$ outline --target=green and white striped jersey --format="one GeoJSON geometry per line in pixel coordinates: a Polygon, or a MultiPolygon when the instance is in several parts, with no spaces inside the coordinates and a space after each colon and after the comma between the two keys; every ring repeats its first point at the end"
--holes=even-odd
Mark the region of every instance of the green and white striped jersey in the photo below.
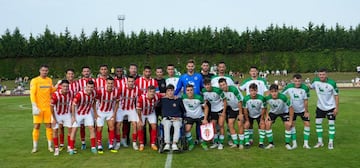
{"type": "Polygon", "coordinates": [[[294,83],[290,83],[292,84],[289,84],[283,89],[282,94],[288,95],[289,96],[295,113],[301,113],[305,111],[304,100],[307,100],[309,97],[309,89],[305,84],[301,84],[299,88],[296,88],[294,83]]]}
{"type": "Polygon", "coordinates": [[[256,118],[260,116],[262,111],[262,109],[266,107],[266,104],[265,97],[264,97],[261,95],[257,94],[256,96],[257,97],[253,99],[250,95],[245,96],[243,102],[243,108],[246,108],[248,110],[249,116],[249,117],[254,118],[256,118]]]}
{"type": "Polygon", "coordinates": [[[187,117],[194,118],[192,119],[200,118],[204,116],[204,113],[202,109],[202,104],[203,106],[204,101],[202,97],[202,96],[196,94],[195,93],[194,98],[190,99],[186,94],[183,94],[182,97],[183,103],[186,111],[185,116],[187,117]]]}
{"type": "Polygon", "coordinates": [[[228,86],[234,86],[235,84],[233,78],[229,75],[227,75],[223,76],[215,75],[211,78],[211,86],[214,87],[218,87],[219,89],[219,85],[218,80],[222,78],[225,78],[228,86]]]}
{"type": "Polygon", "coordinates": [[[332,109],[336,107],[335,97],[333,96],[338,95],[338,91],[339,92],[335,81],[331,79],[327,78],[328,79],[324,82],[321,82],[319,78],[318,77],[314,79],[311,85],[311,88],[315,89],[318,98],[317,105],[318,108],[324,111],[327,111],[332,109]]]}
{"type": "Polygon", "coordinates": [[[174,86],[174,90],[176,90],[177,84],[179,80],[179,76],[170,77],[166,76],[168,77],[165,77],[166,86],[169,86],[167,85],[172,84],[174,86]]]}
{"type": "Polygon", "coordinates": [[[290,101],[284,94],[278,93],[277,99],[273,99],[271,95],[271,94],[266,97],[265,98],[267,105],[268,103],[269,109],[269,113],[279,114],[288,113],[289,113],[289,108],[291,105],[290,101]]]}
{"type": "Polygon", "coordinates": [[[240,90],[244,91],[244,90],[246,91],[246,95],[249,95],[250,94],[249,90],[249,86],[253,83],[255,83],[257,85],[258,89],[258,94],[265,96],[264,95],[264,94],[267,90],[268,92],[268,87],[266,83],[266,80],[263,78],[258,77],[256,80],[251,79],[253,78],[248,78],[243,81],[240,87],[240,90]]]}
{"type": "Polygon", "coordinates": [[[238,105],[239,102],[243,101],[243,97],[239,90],[238,90],[236,86],[228,86],[228,90],[226,93],[225,91],[223,92],[227,101],[227,105],[231,107],[233,109],[231,110],[237,111],[239,110],[238,105]]]}
{"type": "Polygon", "coordinates": [[[216,87],[212,87],[212,89],[211,91],[207,91],[204,87],[202,90],[202,93],[204,97],[204,100],[208,100],[211,105],[211,112],[218,112],[222,110],[223,110],[224,106],[223,100],[225,97],[225,96],[222,90],[216,87]]]}

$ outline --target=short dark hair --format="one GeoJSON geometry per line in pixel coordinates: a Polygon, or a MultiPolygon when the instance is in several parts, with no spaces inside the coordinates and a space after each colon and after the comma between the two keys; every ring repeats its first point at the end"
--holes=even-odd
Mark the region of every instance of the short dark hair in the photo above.
{"type": "Polygon", "coordinates": [[[128,75],[127,78],[128,80],[130,78],[135,79],[135,77],[131,75],[128,75]]]}
{"type": "Polygon", "coordinates": [[[167,67],[171,66],[174,67],[176,66],[173,64],[168,64],[167,67]]]}
{"type": "Polygon", "coordinates": [[[170,90],[168,89],[174,90],[175,86],[174,88],[174,85],[170,84],[166,86],[166,90],[170,90]]]}
{"type": "Polygon", "coordinates": [[[156,70],[160,69],[163,70],[163,67],[160,66],[156,68],[156,70]]]}
{"type": "Polygon", "coordinates": [[[325,68],[321,68],[317,71],[320,72],[327,72],[327,69],[325,68]]]}
{"type": "Polygon", "coordinates": [[[148,88],[148,90],[156,90],[156,87],[152,85],[151,84],[148,88]]]}
{"type": "Polygon", "coordinates": [[[93,80],[89,80],[87,83],[87,84],[94,85],[94,81],[93,80]]]}
{"type": "Polygon", "coordinates": [[[295,74],[294,73],[293,78],[299,79],[303,79],[302,78],[301,74],[295,74]]]}
{"type": "Polygon", "coordinates": [[[71,83],[67,80],[61,80],[60,85],[64,83],[69,84],[71,83]]]}
{"type": "Polygon", "coordinates": [[[251,89],[258,90],[258,86],[254,83],[252,83],[251,85],[250,83],[249,89],[251,89]]]}
{"type": "Polygon", "coordinates": [[[138,67],[137,64],[133,63],[132,62],[129,66],[129,67],[134,66],[137,68],[138,67]]]}
{"type": "Polygon", "coordinates": [[[259,69],[255,66],[251,66],[250,69],[254,69],[258,70],[259,69]]]}
{"type": "Polygon", "coordinates": [[[115,80],[110,76],[108,77],[107,78],[106,80],[115,80]]]}
{"type": "Polygon", "coordinates": [[[210,84],[211,84],[211,79],[209,78],[205,78],[203,83],[205,84],[203,85],[210,84]]]}
{"type": "Polygon", "coordinates": [[[67,69],[66,69],[65,73],[68,73],[70,71],[74,73],[75,73],[75,70],[71,68],[67,69]]]}
{"type": "Polygon", "coordinates": [[[123,67],[119,66],[117,66],[116,69],[123,69],[123,67]]]}
{"type": "Polygon", "coordinates": [[[108,68],[108,65],[107,64],[103,64],[98,67],[100,68],[104,67],[108,68]]]}
{"type": "Polygon", "coordinates": [[[279,90],[278,85],[274,84],[271,84],[270,89],[268,90],[273,90],[278,91],[279,90]]]}
{"type": "Polygon", "coordinates": [[[190,88],[194,88],[195,87],[191,84],[187,84],[186,87],[187,88],[192,87],[190,88]]]}
{"type": "Polygon", "coordinates": [[[221,61],[217,63],[217,67],[218,66],[221,64],[225,64],[226,65],[224,61],[221,61]]]}
{"type": "Polygon", "coordinates": [[[44,68],[50,69],[48,68],[50,67],[46,64],[42,64],[42,66],[41,64],[39,69],[44,68]]]}
{"type": "Polygon", "coordinates": [[[209,61],[205,60],[201,62],[203,63],[202,64],[206,63],[209,64],[209,61]]]}
{"type": "Polygon", "coordinates": [[[92,69],[88,66],[84,66],[81,68],[82,70],[86,68],[91,70],[92,69]]]}
{"type": "Polygon", "coordinates": [[[222,83],[223,82],[227,83],[226,79],[224,78],[220,78],[218,81],[218,83],[222,83]]]}
{"type": "Polygon", "coordinates": [[[151,67],[149,66],[144,66],[144,70],[151,70],[151,67]]]}

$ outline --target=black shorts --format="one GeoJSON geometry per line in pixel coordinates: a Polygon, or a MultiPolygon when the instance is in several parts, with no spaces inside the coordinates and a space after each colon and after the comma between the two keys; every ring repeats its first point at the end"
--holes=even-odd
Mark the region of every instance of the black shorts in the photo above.
{"type": "Polygon", "coordinates": [[[228,107],[226,110],[227,115],[226,113],[227,119],[236,119],[239,114],[239,111],[235,111],[231,109],[232,108],[228,106],[228,107]]]}
{"type": "Polygon", "coordinates": [[[210,111],[209,120],[218,120],[220,115],[222,114],[223,110],[216,112],[211,112],[210,111]]]}
{"type": "Polygon", "coordinates": [[[275,121],[277,117],[281,117],[281,118],[283,122],[290,121],[290,117],[288,113],[278,114],[269,113],[270,120],[273,122],[271,123],[275,123],[275,121]]]}
{"type": "Polygon", "coordinates": [[[310,121],[310,118],[309,117],[305,117],[304,114],[306,113],[303,112],[301,113],[294,113],[293,121],[296,121],[297,116],[302,117],[300,118],[304,121],[310,121]]]}
{"type": "Polygon", "coordinates": [[[334,109],[334,108],[330,110],[326,111],[324,111],[322,110],[317,107],[316,112],[316,118],[323,118],[327,117],[329,121],[330,120],[335,120],[336,118],[333,113],[334,109]]]}
{"type": "Polygon", "coordinates": [[[187,124],[193,125],[194,123],[198,123],[197,124],[202,122],[203,119],[204,121],[204,117],[194,119],[189,117],[185,117],[184,119],[184,123],[187,124]]]}
{"type": "Polygon", "coordinates": [[[258,125],[260,125],[260,120],[261,116],[260,116],[256,118],[249,117],[250,128],[253,124],[254,122],[254,120],[256,120],[258,125]]]}

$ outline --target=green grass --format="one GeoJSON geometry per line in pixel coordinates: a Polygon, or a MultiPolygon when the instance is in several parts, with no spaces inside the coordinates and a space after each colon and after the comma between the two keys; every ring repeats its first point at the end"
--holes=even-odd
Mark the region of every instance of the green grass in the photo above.
{"type": "MultiPolygon", "coordinates": [[[[324,137],[325,147],[320,149],[312,149],[308,150],[302,149],[302,133],[303,129],[300,120],[297,121],[298,143],[300,147],[295,150],[287,151],[284,146],[284,127],[279,118],[274,125],[273,129],[276,148],[271,150],[263,150],[259,149],[255,146],[248,150],[230,149],[227,145],[223,151],[215,150],[203,151],[199,145],[192,151],[173,155],[172,167],[271,167],[358,167],[359,163],[360,139],[360,114],[357,109],[360,109],[360,90],[356,89],[340,89],[340,110],[336,122],[336,128],[335,149],[330,151],[326,148],[328,138],[327,127],[327,119],[324,123],[324,137]]],[[[44,127],[42,126],[40,134],[39,152],[35,154],[31,154],[32,144],[32,115],[30,109],[20,109],[19,105],[30,108],[29,97],[0,97],[0,121],[1,125],[0,130],[0,163],[1,167],[164,167],[166,159],[166,154],[161,154],[152,151],[147,146],[143,152],[134,151],[130,148],[123,148],[116,154],[105,151],[104,155],[95,155],[89,151],[81,151],[73,157],[62,151],[59,157],[55,157],[47,151],[47,146],[44,127]]],[[[315,93],[312,90],[311,95],[309,108],[312,114],[311,126],[310,145],[313,146],[316,142],[316,137],[314,119],[314,114],[316,99],[315,93]]],[[[256,145],[258,135],[255,128],[255,143],[256,145]]],[[[103,135],[105,144],[107,135],[103,135]]],[[[78,140],[76,148],[80,148],[78,140]]]]}

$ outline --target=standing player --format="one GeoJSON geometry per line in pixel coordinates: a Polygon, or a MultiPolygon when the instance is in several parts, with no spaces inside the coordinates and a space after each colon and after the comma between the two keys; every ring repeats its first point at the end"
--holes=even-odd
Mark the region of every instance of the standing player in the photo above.
{"type": "Polygon", "coordinates": [[[265,128],[265,123],[266,103],[265,99],[262,95],[258,94],[257,95],[258,88],[257,90],[257,86],[255,83],[251,83],[253,84],[250,84],[249,89],[250,94],[244,97],[244,101],[243,106],[244,114],[248,114],[248,120],[249,122],[244,123],[245,133],[245,148],[249,148],[251,144],[250,142],[249,131],[249,127],[253,125],[255,119],[257,121],[259,133],[259,146],[260,148],[264,148],[265,128]]]}
{"type": "Polygon", "coordinates": [[[144,139],[144,131],[143,127],[145,126],[146,122],[147,121],[148,121],[151,127],[150,136],[150,142],[152,150],[157,151],[158,149],[156,145],[155,145],[157,134],[157,117],[155,113],[155,107],[159,101],[161,97],[161,95],[160,94],[156,94],[156,88],[153,86],[149,86],[146,93],[138,97],[137,105],[136,110],[137,108],[137,113],[139,117],[138,128],[138,134],[140,146],[139,150],[142,151],[144,150],[144,141],[146,141],[146,139],[144,139]]]}
{"type": "MultiPolygon", "coordinates": [[[[123,132],[121,140],[121,142],[120,139],[116,139],[125,147],[128,147],[128,145],[130,142],[130,121],[129,123],[128,119],[126,115],[122,123],[122,132],[123,132]]],[[[138,74],[138,69],[137,71],[138,66],[135,64],[133,63],[129,65],[129,74],[126,76],[132,76],[134,79],[135,80],[141,77],[138,74]]],[[[125,77],[122,81],[122,86],[127,85],[127,79],[129,79],[125,77]]],[[[118,146],[119,148],[121,147],[116,145],[115,148],[116,150],[118,146]]],[[[117,134],[116,137],[119,137],[117,134]]],[[[117,125],[115,126],[117,127],[117,125]]],[[[117,129],[119,128],[115,128],[117,129]]],[[[120,108],[119,109],[120,111],[120,108]]]]}
{"type": "Polygon", "coordinates": [[[207,106],[209,103],[211,106],[211,110],[209,114],[209,117],[214,126],[218,124],[219,126],[219,131],[218,133],[216,129],[214,129],[215,133],[214,140],[214,144],[209,148],[217,148],[220,150],[224,149],[223,148],[224,136],[224,123],[226,116],[226,107],[227,105],[224,93],[221,89],[214,87],[211,86],[211,82],[210,78],[205,78],[204,81],[204,88],[202,89],[202,93],[206,102],[207,106]]]}
{"type": "Polygon", "coordinates": [[[71,114],[72,130],[70,140],[70,147],[69,154],[72,155],[74,154],[75,137],[76,135],[77,127],[80,127],[80,123],[82,123],[89,128],[90,137],[91,145],[91,150],[93,153],[97,153],[97,151],[95,145],[95,140],[94,119],[92,114],[90,113],[91,109],[96,110],[96,108],[95,99],[96,95],[94,91],[94,82],[91,80],[89,80],[84,90],[82,90],[76,94],[73,100],[73,101],[71,109],[71,114]]]}
{"type": "Polygon", "coordinates": [[[304,123],[304,143],[303,148],[310,149],[310,147],[308,144],[309,137],[310,133],[310,115],[308,110],[308,106],[309,88],[303,83],[302,82],[302,76],[299,74],[295,74],[293,77],[293,83],[292,83],[288,85],[283,89],[282,93],[289,96],[292,103],[292,106],[294,110],[294,115],[291,129],[292,133],[292,140],[293,144],[292,148],[294,149],[297,148],[296,135],[295,123],[297,116],[301,117],[304,123]]]}
{"type": "Polygon", "coordinates": [[[175,94],[175,95],[179,95],[179,94],[182,88],[183,89],[185,94],[186,87],[188,84],[193,85],[194,92],[195,94],[199,94],[201,93],[201,89],[203,84],[203,80],[201,74],[195,72],[195,64],[194,60],[190,59],[190,61],[189,59],[186,66],[187,70],[187,73],[182,75],[181,75],[176,87],[175,94]]]}
{"type": "Polygon", "coordinates": [[[156,88],[156,92],[159,92],[159,89],[157,81],[151,77],[151,68],[150,66],[146,66],[144,67],[143,76],[135,80],[135,86],[137,86],[144,94],[149,86],[154,86],[156,88]]]}
{"type": "MultiPolygon", "coordinates": [[[[137,141],[137,122],[139,122],[139,119],[135,108],[136,106],[135,101],[136,103],[136,98],[140,96],[142,93],[140,89],[136,86],[134,84],[135,80],[133,76],[128,76],[126,85],[125,85],[119,89],[119,93],[121,98],[119,107],[121,108],[117,110],[116,119],[116,140],[120,139],[120,129],[124,120],[124,117],[127,116],[129,121],[131,122],[133,131],[132,137],[133,143],[133,148],[134,150],[138,150],[137,141]]],[[[115,148],[120,148],[120,142],[117,142],[115,148]]],[[[125,134],[124,131],[123,134],[125,134]]]]}
{"type": "Polygon", "coordinates": [[[166,81],[163,77],[163,68],[161,67],[157,67],[156,70],[156,76],[155,80],[157,81],[159,88],[159,92],[163,95],[165,95],[166,89],[166,81]]]}
{"type": "MultiPolygon", "coordinates": [[[[190,84],[189,83],[186,87],[186,92],[187,93],[182,96],[184,106],[186,111],[185,116],[185,124],[186,122],[185,128],[185,132],[187,140],[189,144],[189,150],[192,150],[194,147],[194,142],[192,139],[191,131],[193,123],[200,123],[207,124],[208,120],[208,108],[203,99],[200,95],[196,94],[194,94],[194,86],[190,84]],[[204,108],[204,111],[201,109],[204,108]]],[[[204,150],[208,149],[207,145],[205,141],[202,141],[201,145],[204,150]]]]}
{"type": "Polygon", "coordinates": [[[210,79],[215,75],[209,72],[210,70],[209,61],[205,60],[204,60],[201,65],[201,74],[203,78],[204,81],[206,77],[207,78],[210,79]]]}
{"type": "MultiPolygon", "coordinates": [[[[149,66],[145,66],[143,72],[143,76],[135,80],[135,85],[140,89],[142,93],[146,93],[147,88],[150,86],[154,86],[156,88],[156,92],[159,93],[159,87],[157,81],[151,77],[151,67],[149,66]]],[[[143,131],[144,139],[146,139],[146,124],[144,124],[144,129],[143,127],[144,133],[143,131]]],[[[145,144],[147,143],[145,142],[144,142],[145,144]]],[[[139,119],[141,119],[140,117],[139,119]]],[[[149,131],[150,133],[150,130],[149,131]]]]}
{"type": "MultiPolygon", "coordinates": [[[[250,93],[250,88],[249,88],[252,83],[255,83],[257,86],[257,94],[264,96],[268,94],[268,88],[266,82],[267,81],[263,78],[260,78],[258,75],[258,70],[256,66],[251,66],[249,71],[250,77],[244,80],[239,88],[243,91],[246,91],[246,95],[249,95],[250,93]]],[[[249,139],[251,145],[253,142],[253,124],[250,124],[248,131],[249,131],[249,139]]]]}
{"type": "Polygon", "coordinates": [[[114,80],[112,77],[108,77],[106,81],[106,88],[101,90],[98,90],[96,94],[96,99],[99,103],[99,107],[97,111],[96,110],[94,114],[96,120],[97,130],[96,136],[97,138],[98,152],[99,154],[103,154],[102,138],[102,130],[104,125],[104,121],[106,120],[108,128],[109,138],[109,148],[110,152],[114,153],[118,152],[113,147],[115,135],[114,132],[116,114],[114,111],[115,108],[117,110],[119,105],[120,97],[119,93],[117,89],[114,89],[114,80]]]}
{"type": "Polygon", "coordinates": [[[323,146],[322,132],[323,132],[322,126],[322,122],[323,118],[327,117],[329,125],[329,138],[328,149],[334,149],[334,145],[333,143],[335,135],[335,120],[338,113],[339,107],[339,102],[338,89],[335,81],[327,77],[327,71],[324,69],[320,69],[318,72],[318,77],[314,79],[311,85],[311,88],[315,89],[318,99],[317,103],[316,116],[316,130],[318,138],[318,143],[313,148],[318,148],[323,146]]]}
{"type": "Polygon", "coordinates": [[[179,75],[178,77],[175,73],[175,66],[173,64],[169,64],[168,63],[167,67],[166,71],[167,69],[166,85],[167,86],[171,84],[175,87],[175,91],[176,89],[176,87],[179,80],[179,75]]]}
{"type": "Polygon", "coordinates": [[[238,146],[236,145],[239,145],[239,149],[243,149],[244,133],[243,124],[244,120],[244,116],[242,110],[242,106],[243,96],[235,86],[230,86],[227,84],[227,80],[224,78],[220,78],[218,82],[220,87],[224,94],[227,101],[228,108],[226,109],[226,113],[228,120],[228,125],[231,136],[233,143],[230,148],[234,148],[238,146]],[[239,135],[236,134],[236,129],[235,131],[234,123],[237,118],[238,118],[238,129],[239,135]],[[238,136],[239,136],[240,142],[240,144],[238,140],[238,136]]]}
{"type": "MultiPolygon", "coordinates": [[[[79,91],[81,91],[85,89],[87,84],[89,81],[93,81],[95,84],[95,79],[91,78],[91,71],[90,67],[86,66],[85,66],[83,67],[82,68],[82,78],[78,80],[79,86],[79,91]]],[[[81,142],[82,144],[81,149],[84,150],[86,149],[85,132],[85,127],[84,123],[80,123],[80,134],[81,142]]],[[[91,113],[93,114],[92,108],[91,110],[92,111],[91,113]]]]}
{"type": "Polygon", "coordinates": [[[219,62],[217,65],[218,74],[213,76],[211,79],[211,85],[214,87],[219,87],[219,83],[218,82],[220,78],[222,78],[226,79],[227,85],[230,86],[234,86],[235,84],[233,78],[229,75],[226,74],[226,67],[225,62],[219,62]]]}
{"type": "MultiPolygon", "coordinates": [[[[53,136],[53,141],[55,150],[54,155],[54,156],[58,156],[60,151],[59,149],[58,140],[59,142],[58,132],[59,126],[68,128],[68,144],[70,140],[71,128],[71,116],[69,111],[71,104],[71,103],[73,96],[69,90],[69,84],[70,84],[68,80],[62,80],[59,85],[61,89],[52,94],[51,101],[51,110],[53,121],[52,120],[53,136]]],[[[64,143],[64,139],[62,139],[62,146],[64,143]]]]}
{"type": "Polygon", "coordinates": [[[53,86],[52,79],[47,76],[50,68],[46,65],[41,65],[39,69],[40,76],[32,79],[30,83],[30,97],[32,105],[33,122],[34,124],[32,135],[33,139],[33,146],[32,153],[37,152],[40,124],[44,123],[46,127],[46,134],[48,142],[48,150],[53,153],[52,142],[52,138],[51,117],[50,104],[51,94],[57,90],[53,86]]]}
{"type": "MultiPolygon", "coordinates": [[[[67,69],[65,72],[66,79],[69,83],[68,88],[70,95],[71,93],[70,105],[68,106],[70,111],[72,100],[72,99],[76,94],[79,90],[80,86],[79,87],[79,82],[75,80],[75,70],[73,69],[67,69]]],[[[59,150],[62,151],[64,147],[64,131],[63,126],[64,125],[60,124],[58,130],[59,128],[60,145],[59,150]]],[[[62,89],[62,85],[59,85],[58,87],[58,91],[60,91],[62,89]]],[[[67,137],[69,142],[71,132],[68,132],[68,136],[67,137]]]]}
{"type": "Polygon", "coordinates": [[[108,76],[108,65],[104,64],[102,65],[100,65],[99,73],[99,77],[97,79],[96,77],[95,83],[95,87],[96,91],[102,90],[105,89],[106,85],[106,83],[108,76]]]}
{"type": "Polygon", "coordinates": [[[274,148],[275,146],[273,142],[272,124],[276,122],[275,121],[277,117],[281,117],[285,127],[285,145],[286,149],[290,150],[293,148],[290,146],[291,136],[291,123],[293,119],[294,112],[289,100],[288,99],[285,95],[278,92],[278,85],[274,84],[273,83],[270,87],[270,95],[265,98],[266,102],[269,106],[270,107],[265,119],[266,131],[266,135],[268,139],[269,145],[265,148],[267,149],[274,148]]]}

